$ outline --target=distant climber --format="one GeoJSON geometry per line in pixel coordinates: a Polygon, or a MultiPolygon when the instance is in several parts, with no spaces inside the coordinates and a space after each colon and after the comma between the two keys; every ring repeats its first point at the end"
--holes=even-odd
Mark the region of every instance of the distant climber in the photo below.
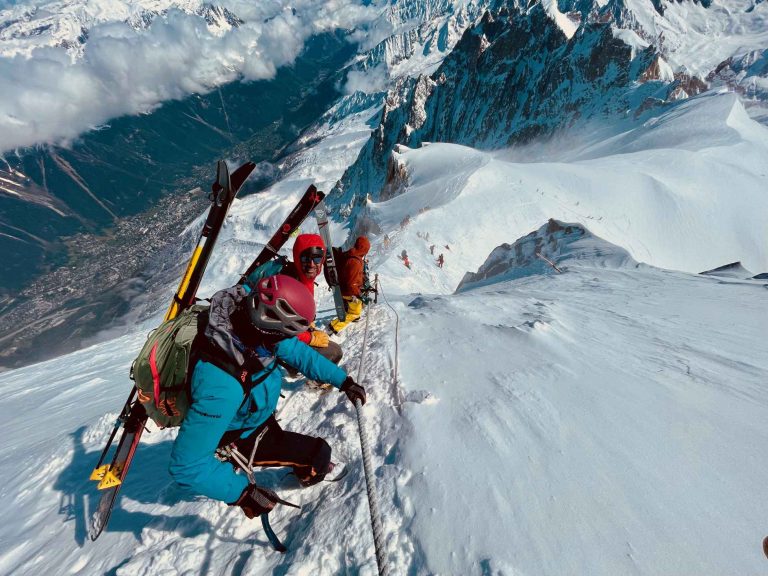
{"type": "Polygon", "coordinates": [[[432,244],[429,249],[430,249],[430,254],[433,255],[434,255],[434,252],[435,246],[436,245],[432,244]]]}
{"type": "Polygon", "coordinates": [[[437,262],[437,264],[439,268],[442,268],[444,264],[444,256],[442,252],[438,257],[437,262]]]}
{"type": "Polygon", "coordinates": [[[409,259],[407,253],[405,249],[403,249],[401,253],[400,258],[403,262],[406,267],[410,269],[411,267],[409,259]]]}

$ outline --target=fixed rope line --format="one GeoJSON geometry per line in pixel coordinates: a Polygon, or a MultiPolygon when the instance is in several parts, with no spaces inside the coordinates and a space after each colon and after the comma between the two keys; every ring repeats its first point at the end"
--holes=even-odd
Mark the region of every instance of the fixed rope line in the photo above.
{"type": "MultiPolygon", "coordinates": [[[[378,498],[373,472],[371,450],[363,416],[361,400],[357,399],[354,403],[356,409],[363,459],[364,470],[374,541],[378,571],[380,576],[390,576],[389,567],[384,553],[383,530],[380,516],[378,498]]],[[[366,321],[360,362],[357,381],[361,384],[367,345],[367,341],[370,313],[366,310],[366,321]]]]}
{"type": "Polygon", "coordinates": [[[390,304],[385,295],[381,286],[381,282],[377,278],[376,285],[377,291],[379,291],[388,307],[392,310],[396,317],[395,332],[395,346],[394,369],[392,382],[393,394],[398,412],[401,410],[402,406],[401,395],[399,392],[398,382],[399,342],[399,316],[395,308],[390,304]]]}

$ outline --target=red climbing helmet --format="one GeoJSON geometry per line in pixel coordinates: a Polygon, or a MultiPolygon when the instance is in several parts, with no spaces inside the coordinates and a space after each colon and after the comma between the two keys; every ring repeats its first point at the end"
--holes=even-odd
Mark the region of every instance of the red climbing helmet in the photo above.
{"type": "Polygon", "coordinates": [[[279,274],[261,279],[248,297],[246,303],[250,321],[256,329],[270,335],[291,337],[307,331],[311,323],[314,319],[316,310],[313,296],[302,283],[295,279],[286,275],[279,274]]]}

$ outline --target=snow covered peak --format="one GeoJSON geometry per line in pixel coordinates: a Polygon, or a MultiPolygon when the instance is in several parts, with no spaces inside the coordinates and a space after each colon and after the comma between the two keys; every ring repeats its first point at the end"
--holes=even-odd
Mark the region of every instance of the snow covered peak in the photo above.
{"type": "Polygon", "coordinates": [[[372,27],[372,31],[362,45],[364,50],[348,72],[346,91],[351,92],[357,90],[369,92],[382,91],[407,78],[431,74],[458,42],[465,30],[472,25],[497,2],[490,0],[394,0],[372,27]]]}
{"type": "Polygon", "coordinates": [[[596,267],[618,268],[638,265],[627,251],[594,235],[583,226],[576,223],[565,223],[551,218],[546,224],[511,244],[504,244],[494,249],[476,273],[467,273],[457,288],[457,292],[482,286],[492,283],[511,280],[527,276],[562,272],[566,270],[564,264],[576,262],[596,267]]]}
{"type": "Polygon", "coordinates": [[[47,47],[58,47],[66,49],[72,57],[81,56],[91,30],[94,26],[118,23],[126,24],[135,30],[146,29],[159,16],[175,9],[185,13],[201,16],[212,29],[224,30],[243,22],[226,8],[196,0],[53,0],[42,4],[18,4],[0,11],[0,56],[11,57],[17,55],[31,57],[35,50],[47,47]]]}

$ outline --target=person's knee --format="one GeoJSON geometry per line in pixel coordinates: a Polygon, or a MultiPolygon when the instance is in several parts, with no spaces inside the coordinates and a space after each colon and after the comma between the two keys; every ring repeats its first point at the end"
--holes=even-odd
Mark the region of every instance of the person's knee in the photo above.
{"type": "Polygon", "coordinates": [[[339,363],[343,356],[343,351],[341,347],[338,343],[329,340],[328,353],[328,359],[337,364],[339,363]]]}
{"type": "Polygon", "coordinates": [[[318,437],[315,445],[313,461],[313,466],[317,473],[326,473],[328,469],[331,459],[332,449],[325,439],[318,437]]]}

